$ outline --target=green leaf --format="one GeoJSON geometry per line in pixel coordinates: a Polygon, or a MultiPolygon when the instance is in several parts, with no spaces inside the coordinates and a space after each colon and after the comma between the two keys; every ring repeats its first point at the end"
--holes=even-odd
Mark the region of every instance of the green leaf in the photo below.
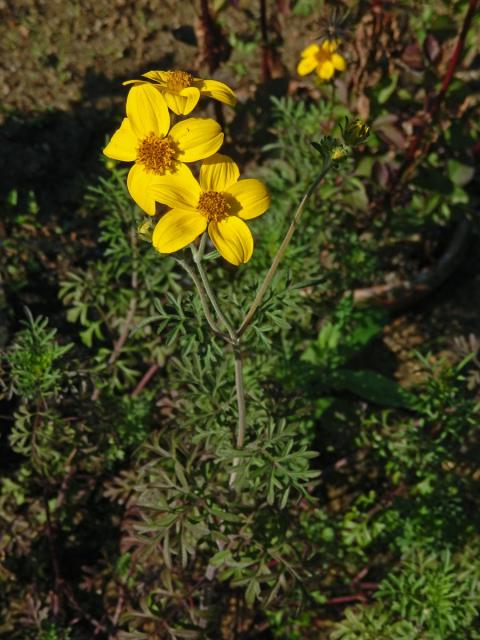
{"type": "Polygon", "coordinates": [[[340,369],[332,375],[332,385],[335,389],[339,389],[347,390],[367,400],[383,406],[402,408],[414,410],[418,407],[417,400],[414,395],[406,390],[394,381],[387,378],[381,374],[368,369],[354,371],[349,369],[340,369]]]}
{"type": "Polygon", "coordinates": [[[312,13],[316,6],[316,0],[298,0],[296,1],[292,11],[293,15],[303,17],[308,17],[312,13]]]}
{"type": "Polygon", "coordinates": [[[228,560],[230,560],[232,556],[230,549],[225,549],[218,552],[210,559],[209,564],[215,567],[221,566],[223,564],[228,560]]]}
{"type": "Polygon", "coordinates": [[[335,399],[334,397],[323,397],[318,399],[315,403],[315,418],[320,418],[331,406],[334,403],[335,399]]]}
{"type": "Polygon", "coordinates": [[[350,192],[342,198],[344,203],[350,206],[354,209],[365,211],[368,209],[368,205],[369,203],[368,198],[364,184],[357,178],[351,177],[348,182],[350,188],[350,192]]]}
{"type": "Polygon", "coordinates": [[[80,337],[82,341],[89,349],[92,345],[94,334],[98,339],[102,339],[103,337],[100,326],[102,321],[96,321],[91,324],[85,330],[80,332],[80,337]]]}
{"type": "Polygon", "coordinates": [[[245,595],[245,598],[248,605],[252,605],[257,597],[260,595],[260,583],[255,578],[249,582],[245,595]]]}
{"type": "Polygon", "coordinates": [[[475,173],[475,169],[473,166],[462,163],[454,159],[450,159],[447,164],[448,170],[448,175],[451,181],[456,185],[460,187],[464,186],[470,182],[473,178],[475,173]]]}
{"type": "Polygon", "coordinates": [[[241,516],[233,513],[230,513],[220,508],[216,505],[212,505],[210,508],[211,513],[218,517],[227,522],[232,522],[237,523],[243,520],[241,516]]]}
{"type": "Polygon", "coordinates": [[[398,80],[398,74],[394,74],[392,77],[391,82],[386,86],[378,91],[377,99],[380,104],[383,104],[388,101],[388,100],[395,90],[397,86],[398,80]]]}

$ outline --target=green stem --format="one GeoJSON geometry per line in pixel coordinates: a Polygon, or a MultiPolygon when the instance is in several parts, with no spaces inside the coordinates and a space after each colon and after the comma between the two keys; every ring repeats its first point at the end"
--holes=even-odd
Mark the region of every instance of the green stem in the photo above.
{"type": "MultiPolygon", "coordinates": [[[[239,344],[234,348],[235,366],[235,376],[236,392],[238,411],[238,422],[236,438],[236,449],[243,449],[246,430],[246,411],[245,394],[243,372],[243,361],[239,344]]],[[[230,474],[229,483],[230,488],[234,486],[237,475],[237,469],[239,462],[239,458],[236,456],[233,460],[233,468],[230,474]]]]}
{"type": "Polygon", "coordinates": [[[238,340],[241,337],[250,324],[258,308],[261,304],[268,288],[272,282],[281,260],[285,253],[289,243],[300,221],[301,216],[308,200],[328,171],[332,163],[328,159],[319,174],[308,188],[296,210],[289,228],[257,293],[244,319],[235,335],[238,340]]]}
{"type": "Polygon", "coordinates": [[[192,280],[196,287],[198,292],[205,317],[214,334],[226,341],[232,343],[231,339],[223,333],[221,331],[217,325],[210,311],[207,296],[201,282],[194,271],[187,262],[174,256],[174,260],[185,270],[192,280]]]}
{"type": "Polygon", "coordinates": [[[237,338],[234,329],[223,313],[212,289],[205,270],[202,263],[202,258],[206,240],[206,234],[203,234],[200,244],[199,250],[195,249],[194,244],[190,245],[194,261],[196,265],[202,281],[206,293],[216,313],[218,318],[226,328],[231,340],[235,343],[237,342],[237,338]]]}
{"type": "MultiPolygon", "coordinates": [[[[236,445],[237,449],[241,449],[244,443],[246,430],[246,411],[245,392],[243,374],[243,363],[239,339],[236,335],[232,326],[223,313],[212,289],[206,272],[203,266],[202,261],[206,240],[206,234],[202,235],[198,251],[192,243],[191,247],[192,255],[203,284],[204,289],[220,321],[226,327],[229,337],[224,336],[233,346],[235,373],[235,383],[238,414],[238,420],[236,438],[236,445]]],[[[236,476],[235,468],[238,464],[238,460],[236,457],[233,462],[233,469],[230,476],[229,485],[233,486],[236,476]]]]}
{"type": "Polygon", "coordinates": [[[242,355],[239,347],[234,348],[235,364],[235,373],[236,391],[238,410],[238,426],[236,444],[237,449],[241,449],[244,443],[246,428],[246,411],[245,394],[243,372],[243,364],[242,355]]]}
{"type": "MultiPolygon", "coordinates": [[[[330,160],[326,160],[322,169],[305,193],[294,214],[292,222],[256,295],[239,329],[235,331],[223,313],[212,289],[202,262],[206,241],[206,233],[202,235],[198,251],[192,243],[190,246],[195,264],[201,279],[201,284],[186,262],[176,259],[187,271],[198,289],[207,320],[214,331],[218,335],[222,335],[225,340],[233,345],[233,349],[235,361],[235,381],[238,412],[238,425],[236,437],[236,449],[242,449],[244,444],[246,429],[246,413],[245,392],[243,374],[243,364],[240,339],[252,320],[256,311],[261,304],[267,290],[271,283],[295,230],[299,224],[302,213],[308,200],[326,174],[331,164],[330,160]],[[218,319],[226,328],[228,335],[221,334],[210,313],[205,295],[210,302],[216,313],[218,319]]],[[[229,482],[230,486],[234,485],[236,477],[236,470],[239,460],[235,457],[229,482]]]]}

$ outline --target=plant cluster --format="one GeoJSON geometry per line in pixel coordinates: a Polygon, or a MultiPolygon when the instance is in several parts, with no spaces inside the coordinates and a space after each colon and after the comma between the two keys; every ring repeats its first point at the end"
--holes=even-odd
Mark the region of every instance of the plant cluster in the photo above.
{"type": "MultiPolygon", "coordinates": [[[[478,105],[472,98],[475,82],[451,64],[460,41],[466,65],[475,65],[473,2],[423,7],[409,16],[409,2],[387,11],[364,8],[337,29],[320,22],[315,42],[300,53],[299,74],[315,73],[293,95],[269,98],[269,135],[241,180],[238,162],[219,152],[222,144],[248,139],[246,131],[236,132],[234,115],[216,119],[190,116],[203,97],[233,107],[236,95],[226,84],[181,71],[151,71],[127,84],[126,116],[106,146],[103,173],[89,189],[83,206],[97,223],[90,246],[59,278],[59,304],[49,316],[26,307],[5,338],[0,361],[2,419],[0,451],[5,470],[0,481],[0,637],[22,640],[252,638],[350,640],[448,640],[480,638],[478,481],[478,345],[474,336],[459,336],[451,348],[443,334],[407,354],[416,377],[401,381],[383,340],[392,320],[389,312],[432,290],[448,276],[476,226],[472,214],[478,202],[473,163],[478,105]],[[115,161],[134,163],[127,171],[115,161]]],[[[24,299],[29,280],[49,254],[28,241],[24,228],[41,237],[42,224],[30,199],[23,214],[11,193],[5,224],[13,230],[0,264],[7,300],[24,299]]],[[[294,16],[314,15],[313,2],[292,3],[294,16]]],[[[231,9],[217,2],[220,23],[231,9]]]]}

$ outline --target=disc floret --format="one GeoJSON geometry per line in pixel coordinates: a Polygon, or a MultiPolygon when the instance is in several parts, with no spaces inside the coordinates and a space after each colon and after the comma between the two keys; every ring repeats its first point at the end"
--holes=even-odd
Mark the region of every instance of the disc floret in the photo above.
{"type": "Polygon", "coordinates": [[[208,191],[201,194],[199,200],[197,207],[198,211],[210,221],[218,222],[226,218],[230,213],[231,207],[224,194],[214,191],[208,191]]]}
{"type": "Polygon", "coordinates": [[[137,154],[137,163],[142,164],[147,172],[163,175],[167,170],[172,169],[175,161],[176,149],[175,143],[168,137],[161,138],[151,131],[140,143],[137,154]]]}
{"type": "Polygon", "coordinates": [[[190,73],[183,71],[177,70],[167,72],[166,83],[166,88],[170,91],[175,92],[179,92],[184,89],[192,85],[193,77],[190,73]]]}

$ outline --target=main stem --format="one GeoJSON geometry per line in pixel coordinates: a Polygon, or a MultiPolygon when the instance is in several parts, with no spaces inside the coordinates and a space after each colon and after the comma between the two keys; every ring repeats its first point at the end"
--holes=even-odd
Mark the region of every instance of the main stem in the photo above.
{"type": "Polygon", "coordinates": [[[243,364],[242,355],[240,349],[240,344],[234,348],[235,366],[235,374],[236,392],[238,411],[238,425],[236,441],[236,445],[237,449],[241,449],[244,443],[246,428],[246,409],[244,383],[243,372],[243,364]]]}
{"type": "MultiPolygon", "coordinates": [[[[238,425],[236,437],[236,448],[241,449],[244,445],[246,429],[246,412],[245,393],[243,373],[243,362],[241,350],[241,337],[251,322],[258,308],[261,304],[267,290],[270,285],[292,237],[300,221],[303,211],[308,200],[326,174],[331,165],[331,161],[326,159],[322,170],[307,190],[295,212],[289,228],[259,289],[239,329],[235,331],[223,313],[213,291],[202,263],[202,259],[205,248],[206,234],[202,236],[198,250],[192,243],[191,248],[194,261],[201,279],[201,284],[196,276],[184,261],[178,260],[189,273],[198,289],[205,314],[208,322],[215,333],[233,346],[235,366],[235,381],[238,412],[238,425]],[[226,328],[228,336],[220,332],[215,320],[211,316],[206,297],[211,304],[219,320],[226,328]]],[[[229,483],[232,487],[236,477],[235,468],[238,464],[239,460],[235,457],[229,483]]]]}
{"type": "MultiPolygon", "coordinates": [[[[238,412],[238,422],[236,440],[236,445],[237,449],[241,449],[244,443],[246,428],[246,409],[245,392],[243,374],[243,362],[241,350],[240,340],[237,336],[232,326],[223,313],[216,297],[212,289],[206,272],[202,263],[202,259],[205,248],[206,238],[206,234],[204,234],[201,239],[198,249],[192,244],[191,249],[194,261],[201,278],[204,291],[216,313],[218,320],[223,323],[228,333],[228,337],[224,334],[224,338],[228,342],[233,345],[234,361],[235,367],[235,383],[238,412]]],[[[235,482],[236,472],[232,471],[230,478],[230,487],[235,482]]],[[[238,464],[238,459],[236,458],[233,464],[235,468],[238,464]]]]}

